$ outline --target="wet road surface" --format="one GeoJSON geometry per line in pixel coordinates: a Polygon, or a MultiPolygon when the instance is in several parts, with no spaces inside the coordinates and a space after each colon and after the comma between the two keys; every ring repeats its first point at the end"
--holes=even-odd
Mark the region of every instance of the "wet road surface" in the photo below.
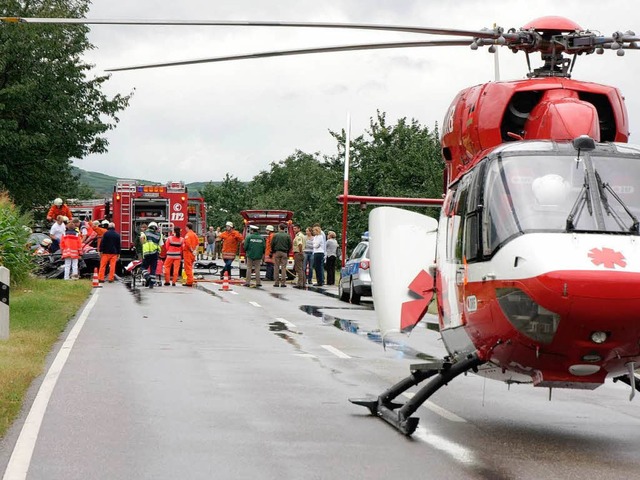
{"type": "MultiPolygon", "coordinates": [[[[79,333],[53,391],[36,438],[26,479],[194,478],[251,479],[437,478],[441,479],[640,478],[640,403],[628,401],[628,389],[621,385],[606,385],[593,392],[554,390],[551,403],[547,391],[527,386],[508,386],[472,375],[460,378],[441,390],[418,412],[420,427],[411,439],[403,436],[362,408],[348,403],[347,398],[378,394],[409,373],[407,365],[444,354],[437,334],[420,325],[408,339],[389,342],[383,351],[370,302],[358,307],[316,292],[276,288],[267,283],[261,290],[232,285],[232,291],[222,291],[217,283],[202,282],[198,288],[168,287],[131,291],[117,282],[95,291],[95,304],[79,333]]],[[[27,410],[0,445],[0,472],[6,468],[26,418],[27,410]]]]}

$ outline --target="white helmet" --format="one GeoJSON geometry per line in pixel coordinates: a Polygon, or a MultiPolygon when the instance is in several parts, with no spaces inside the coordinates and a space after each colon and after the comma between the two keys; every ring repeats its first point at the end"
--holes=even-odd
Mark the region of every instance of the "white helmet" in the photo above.
{"type": "Polygon", "coordinates": [[[158,228],[158,227],[157,223],[152,221],[148,225],[149,228],[158,228]]]}
{"type": "Polygon", "coordinates": [[[233,223],[231,221],[227,221],[225,225],[226,226],[233,228],[233,223]]]}
{"type": "Polygon", "coordinates": [[[55,206],[62,206],[63,202],[61,198],[56,198],[53,203],[54,203],[55,206]]]}
{"type": "Polygon", "coordinates": [[[273,232],[274,230],[274,226],[272,225],[267,225],[266,227],[266,231],[273,232]]]}
{"type": "Polygon", "coordinates": [[[40,243],[43,247],[47,247],[47,246],[51,245],[52,241],[50,238],[43,238],[41,242],[40,243]]]}

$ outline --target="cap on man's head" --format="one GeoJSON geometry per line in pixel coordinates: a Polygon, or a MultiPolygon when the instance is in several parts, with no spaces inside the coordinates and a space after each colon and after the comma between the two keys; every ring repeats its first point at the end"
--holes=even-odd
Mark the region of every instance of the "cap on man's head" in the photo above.
{"type": "Polygon", "coordinates": [[[54,205],[58,206],[62,206],[63,202],[61,198],[56,198],[53,203],[54,203],[54,205]]]}
{"type": "Polygon", "coordinates": [[[232,229],[234,225],[233,224],[231,221],[227,221],[225,225],[225,226],[230,227],[232,227],[232,229]]]}
{"type": "Polygon", "coordinates": [[[256,225],[251,225],[250,224],[249,229],[254,230],[259,230],[259,227],[256,225]]]}
{"type": "Polygon", "coordinates": [[[102,221],[101,225],[106,226],[110,225],[109,224],[109,221],[105,219],[105,220],[102,221]]]}
{"type": "Polygon", "coordinates": [[[267,225],[266,228],[267,231],[272,232],[274,231],[274,229],[273,225],[267,225]]]}

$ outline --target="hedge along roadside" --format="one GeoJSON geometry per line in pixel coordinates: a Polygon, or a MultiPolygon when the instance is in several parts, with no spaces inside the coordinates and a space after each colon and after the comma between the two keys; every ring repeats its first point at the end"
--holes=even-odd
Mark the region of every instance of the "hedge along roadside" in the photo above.
{"type": "Polygon", "coordinates": [[[5,192],[0,192],[0,266],[4,266],[10,270],[11,280],[12,287],[16,285],[27,278],[29,274],[34,268],[34,262],[29,248],[27,245],[28,238],[31,232],[28,226],[32,223],[32,216],[28,213],[21,213],[11,200],[10,196],[5,192]]]}

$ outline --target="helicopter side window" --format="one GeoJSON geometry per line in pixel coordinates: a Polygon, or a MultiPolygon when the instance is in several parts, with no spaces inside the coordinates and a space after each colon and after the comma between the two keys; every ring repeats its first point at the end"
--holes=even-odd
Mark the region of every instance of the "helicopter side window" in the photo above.
{"type": "Polygon", "coordinates": [[[477,183],[478,169],[474,169],[462,178],[456,186],[452,187],[454,191],[449,207],[446,211],[447,219],[447,260],[456,263],[462,262],[463,258],[467,261],[473,261],[478,259],[479,245],[479,220],[478,216],[479,202],[478,196],[481,191],[477,183]]]}

